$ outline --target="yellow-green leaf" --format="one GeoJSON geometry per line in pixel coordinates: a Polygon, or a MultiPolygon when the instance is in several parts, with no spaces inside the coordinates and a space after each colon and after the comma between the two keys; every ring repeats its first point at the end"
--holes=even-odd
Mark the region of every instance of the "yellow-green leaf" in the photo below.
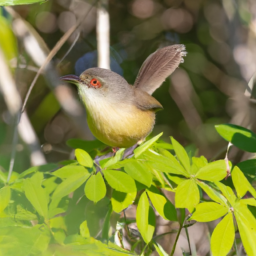
{"type": "Polygon", "coordinates": [[[205,203],[201,203],[196,206],[196,210],[193,214],[191,218],[191,219],[195,220],[199,222],[207,222],[215,220],[223,216],[227,213],[228,213],[228,208],[222,205],[212,202],[203,202],[205,203]]]}
{"type": "Polygon", "coordinates": [[[126,208],[133,203],[136,197],[136,192],[129,193],[125,193],[114,190],[113,191],[111,199],[112,206],[114,211],[118,213],[125,209],[126,208]]]}
{"type": "Polygon", "coordinates": [[[89,167],[91,168],[93,165],[93,161],[90,156],[87,152],[81,149],[76,149],[75,151],[75,155],[79,163],[79,164],[84,166],[89,167]]]}
{"type": "Polygon", "coordinates": [[[0,189],[0,213],[4,211],[4,209],[8,206],[11,196],[11,190],[9,186],[6,186],[0,189]]]}
{"type": "Polygon", "coordinates": [[[234,226],[232,213],[230,213],[226,215],[216,227],[213,232],[211,239],[211,251],[213,256],[226,256],[230,250],[232,246],[235,236],[235,231],[234,226]]]}
{"type": "Polygon", "coordinates": [[[153,209],[150,207],[146,192],[143,192],[140,198],[137,209],[136,216],[136,220],[138,229],[140,232],[144,241],[148,244],[151,240],[152,239],[155,228],[155,217],[153,209]]]}
{"type": "Polygon", "coordinates": [[[102,176],[100,172],[99,171],[96,175],[92,175],[90,179],[87,182],[85,186],[85,194],[88,199],[96,203],[97,202],[104,198],[106,194],[106,186],[102,176]]]}
{"type": "Polygon", "coordinates": [[[189,210],[194,209],[199,202],[200,199],[199,192],[196,182],[192,179],[189,179],[184,181],[179,184],[176,190],[175,197],[175,204],[176,208],[188,208],[189,210]]]}
{"type": "Polygon", "coordinates": [[[219,181],[225,178],[227,174],[227,170],[225,161],[223,160],[220,160],[210,163],[203,167],[199,169],[195,176],[200,179],[209,181],[213,182],[215,181],[219,181]]]}

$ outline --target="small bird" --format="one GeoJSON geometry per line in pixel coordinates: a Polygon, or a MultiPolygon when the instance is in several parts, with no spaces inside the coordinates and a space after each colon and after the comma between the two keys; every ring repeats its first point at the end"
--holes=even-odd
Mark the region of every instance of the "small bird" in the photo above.
{"type": "Polygon", "coordinates": [[[159,110],[163,109],[162,105],[151,95],[178,66],[184,61],[182,56],[186,56],[185,45],[174,45],[162,48],[151,54],[144,62],[140,69],[136,79],[134,85],[130,85],[124,78],[111,70],[99,68],[90,68],[84,71],[79,77],[74,75],[67,75],[60,78],[63,80],[75,84],[78,88],[79,95],[86,108],[88,125],[94,136],[105,144],[115,148],[128,148],[144,140],[148,134],[152,131],[155,123],[155,113],[159,110]]]}

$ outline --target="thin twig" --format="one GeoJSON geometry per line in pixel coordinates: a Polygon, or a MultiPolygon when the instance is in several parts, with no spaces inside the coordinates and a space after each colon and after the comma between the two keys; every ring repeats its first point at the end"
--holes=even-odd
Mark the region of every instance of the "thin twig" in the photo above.
{"type": "Polygon", "coordinates": [[[181,231],[183,227],[183,223],[182,225],[181,223],[176,237],[175,240],[172,250],[170,254],[170,256],[174,256],[173,255],[175,251],[178,239],[180,235],[181,231]]]}
{"type": "Polygon", "coordinates": [[[63,45],[67,40],[79,26],[87,15],[91,10],[96,3],[98,1],[96,0],[85,15],[77,21],[75,25],[70,28],[61,38],[50,52],[44,61],[44,62],[40,68],[39,69],[31,84],[27,93],[22,107],[21,112],[24,112],[27,102],[32,90],[33,89],[38,78],[42,72],[56,54],[63,45]]]}
{"type": "Polygon", "coordinates": [[[73,48],[75,45],[80,36],[80,32],[78,32],[77,35],[72,44],[68,50],[59,62],[58,62],[57,66],[59,66],[63,60],[64,60],[73,48]]]}
{"type": "Polygon", "coordinates": [[[189,252],[191,256],[192,254],[192,253],[190,241],[188,230],[188,229],[189,228],[185,227],[186,236],[188,241],[189,248],[189,252]]]}

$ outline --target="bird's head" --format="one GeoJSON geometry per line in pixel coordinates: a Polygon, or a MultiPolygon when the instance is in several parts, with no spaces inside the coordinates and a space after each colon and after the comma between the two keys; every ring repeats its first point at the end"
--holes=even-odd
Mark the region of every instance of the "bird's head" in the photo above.
{"type": "Polygon", "coordinates": [[[62,80],[72,83],[78,86],[79,92],[82,97],[92,97],[100,99],[101,98],[107,98],[111,100],[120,99],[125,95],[127,95],[127,91],[130,91],[131,86],[127,82],[123,77],[112,71],[107,69],[97,68],[91,68],[84,71],[79,77],[75,75],[68,75],[61,77],[61,81],[62,80]]]}

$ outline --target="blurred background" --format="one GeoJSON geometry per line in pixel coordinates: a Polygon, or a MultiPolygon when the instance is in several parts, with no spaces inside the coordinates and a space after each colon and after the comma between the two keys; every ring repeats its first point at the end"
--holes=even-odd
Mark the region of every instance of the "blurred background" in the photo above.
{"type": "MultiPolygon", "coordinates": [[[[163,85],[153,95],[162,103],[164,110],[157,113],[156,125],[153,134],[164,131],[164,140],[168,140],[170,135],[199,154],[203,154],[209,159],[215,159],[226,150],[226,144],[215,131],[214,125],[229,122],[254,129],[255,103],[248,83],[256,69],[255,59],[256,53],[256,2],[239,0],[228,1],[208,0],[143,0],[125,1],[109,0],[111,69],[122,75],[132,84],[144,60],[159,47],[180,43],[185,45],[188,53],[185,61],[163,85]]],[[[70,148],[66,145],[66,141],[71,138],[94,139],[87,127],[85,112],[79,100],[75,86],[61,84],[57,77],[68,74],[79,74],[87,68],[97,66],[96,20],[97,3],[87,0],[56,0],[38,4],[1,8],[0,45],[11,68],[13,87],[2,82],[0,98],[0,168],[8,171],[16,119],[12,113],[12,104],[21,105],[32,81],[49,52],[65,33],[81,19],[82,23],[68,39],[39,77],[26,106],[26,120],[22,122],[25,126],[30,123],[34,141],[28,133],[22,134],[21,128],[18,129],[19,137],[16,147],[17,151],[14,170],[20,172],[28,168],[31,164],[47,162],[57,162],[72,157],[70,148]],[[38,150],[34,160],[30,154],[38,150]]],[[[8,80],[7,75],[2,68],[0,75],[4,81],[8,80]]]]}
{"type": "MultiPolygon", "coordinates": [[[[255,109],[256,91],[253,87],[256,67],[256,2],[252,0],[162,0],[109,0],[108,5],[110,21],[110,45],[111,69],[125,77],[129,83],[133,84],[140,67],[147,56],[159,48],[169,45],[180,43],[185,45],[188,53],[184,63],[174,72],[153,95],[163,105],[164,110],[157,113],[156,124],[152,136],[164,131],[163,141],[168,141],[172,135],[193,154],[203,155],[210,160],[223,158],[226,152],[227,144],[215,131],[214,124],[231,123],[243,126],[255,131],[255,109]]],[[[76,138],[87,140],[94,140],[87,126],[85,109],[79,100],[75,86],[61,83],[58,77],[68,74],[79,74],[87,68],[97,66],[97,36],[96,32],[97,14],[97,3],[89,0],[51,0],[41,4],[37,4],[0,8],[0,169],[7,172],[9,168],[13,145],[16,152],[14,166],[14,171],[19,173],[34,165],[57,162],[73,158],[72,149],[65,144],[69,139],[76,138]],[[64,44],[44,69],[36,82],[28,101],[17,130],[17,144],[14,138],[18,114],[30,86],[36,74],[55,45],[60,41],[64,44]],[[82,22],[67,40],[59,40],[79,21],[82,22]]],[[[230,158],[235,163],[252,156],[232,148],[230,158]]],[[[202,226],[202,234],[206,237],[205,226],[202,226]]],[[[210,245],[206,243],[206,252],[210,245]]]]}

